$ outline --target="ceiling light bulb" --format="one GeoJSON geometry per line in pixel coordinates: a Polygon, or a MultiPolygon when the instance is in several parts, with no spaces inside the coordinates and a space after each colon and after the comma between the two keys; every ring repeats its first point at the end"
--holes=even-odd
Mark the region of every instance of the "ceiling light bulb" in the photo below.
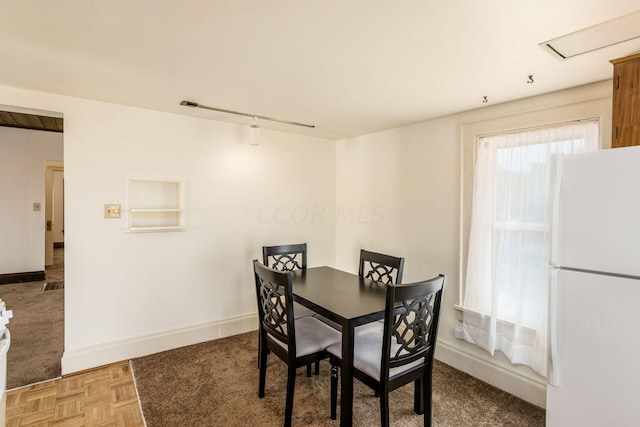
{"type": "Polygon", "coordinates": [[[259,145],[260,143],[260,128],[257,123],[257,120],[254,116],[254,121],[252,125],[250,125],[250,129],[249,142],[252,145],[259,145]]]}

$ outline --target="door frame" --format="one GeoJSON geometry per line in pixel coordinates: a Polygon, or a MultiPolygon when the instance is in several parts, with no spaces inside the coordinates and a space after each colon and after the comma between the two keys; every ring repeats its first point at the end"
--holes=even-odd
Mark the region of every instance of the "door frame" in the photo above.
{"type": "Polygon", "coordinates": [[[53,265],[54,261],[53,252],[54,247],[53,236],[53,223],[54,219],[53,214],[53,175],[54,171],[59,171],[64,173],[64,161],[45,161],[45,222],[44,226],[45,234],[45,246],[44,250],[45,254],[45,267],[53,265]]]}

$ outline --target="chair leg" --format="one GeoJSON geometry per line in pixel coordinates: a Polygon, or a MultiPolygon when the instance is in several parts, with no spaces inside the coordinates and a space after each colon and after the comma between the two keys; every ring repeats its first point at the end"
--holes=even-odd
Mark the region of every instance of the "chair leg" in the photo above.
{"type": "Polygon", "coordinates": [[[419,379],[414,382],[414,412],[419,415],[422,415],[424,412],[424,402],[423,383],[423,379],[419,379]]]}
{"type": "Polygon", "coordinates": [[[380,394],[380,405],[381,427],[389,427],[389,394],[388,390],[383,390],[380,394]]]}
{"type": "Polygon", "coordinates": [[[315,363],[315,368],[314,373],[315,375],[319,375],[320,369],[320,363],[321,362],[317,361],[315,363]]]}
{"type": "Polygon", "coordinates": [[[337,415],[337,396],[338,374],[338,368],[332,359],[331,374],[331,419],[336,421],[337,415]]]}
{"type": "Polygon", "coordinates": [[[266,372],[267,358],[267,349],[262,345],[260,346],[259,365],[260,372],[259,379],[259,398],[263,398],[265,393],[266,372]]]}
{"type": "Polygon", "coordinates": [[[258,334],[258,368],[262,367],[261,366],[261,362],[262,346],[262,335],[260,334],[258,334]]]}
{"type": "MultiPolygon", "coordinates": [[[[259,369],[261,364],[261,360],[260,356],[262,351],[262,345],[263,347],[262,340],[262,336],[260,333],[258,336],[258,367],[259,369]]],[[[267,349],[266,352],[268,354],[270,353],[269,349],[267,349]]]]}
{"type": "Polygon", "coordinates": [[[287,388],[286,397],[285,414],[285,418],[284,427],[291,427],[292,417],[292,413],[294,397],[296,370],[293,364],[290,364],[288,368],[287,388]]]}
{"type": "Polygon", "coordinates": [[[306,367],[306,375],[307,377],[311,377],[311,364],[307,364],[306,367]]]}
{"type": "Polygon", "coordinates": [[[432,367],[429,367],[422,381],[422,387],[424,415],[424,427],[431,427],[432,423],[432,367]]]}
{"type": "Polygon", "coordinates": [[[336,365],[334,359],[331,362],[331,419],[333,420],[337,419],[336,408],[338,405],[338,368],[336,365]]]}

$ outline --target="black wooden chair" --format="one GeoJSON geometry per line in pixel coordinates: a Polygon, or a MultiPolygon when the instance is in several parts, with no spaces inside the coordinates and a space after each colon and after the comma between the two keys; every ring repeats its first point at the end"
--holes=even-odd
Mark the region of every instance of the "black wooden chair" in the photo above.
{"type": "MultiPolygon", "coordinates": [[[[424,414],[424,426],[431,426],[432,370],[440,309],[444,287],[445,277],[441,275],[426,281],[404,285],[387,285],[385,316],[383,331],[356,331],[354,339],[354,365],[353,376],[373,389],[380,398],[381,426],[389,427],[389,392],[414,381],[414,411],[419,414],[424,414]]],[[[336,419],[338,372],[339,361],[342,355],[341,342],[328,348],[331,358],[331,418],[336,419]]]]}
{"type": "MultiPolygon", "coordinates": [[[[263,246],[263,264],[273,269],[281,271],[289,271],[307,269],[307,243],[301,244],[295,244],[272,246],[263,246]]],[[[316,313],[310,309],[300,304],[294,302],[294,316],[296,319],[315,315],[316,313]]]]}
{"type": "MultiPolygon", "coordinates": [[[[359,268],[358,276],[370,279],[378,283],[386,285],[400,284],[402,280],[405,259],[402,257],[398,257],[369,251],[361,249],[360,253],[359,268]]],[[[365,324],[360,326],[358,330],[377,330],[382,331],[383,321],[365,324]]]]}
{"type": "Polygon", "coordinates": [[[280,271],[291,271],[295,270],[306,269],[307,265],[307,243],[302,243],[300,244],[295,244],[268,246],[263,246],[263,264],[280,271]]]}
{"type": "Polygon", "coordinates": [[[402,279],[404,264],[404,258],[400,257],[396,257],[379,253],[372,252],[362,249],[360,253],[359,270],[359,276],[387,284],[398,284],[402,283],[402,279]]]}
{"type": "MultiPolygon", "coordinates": [[[[307,243],[300,244],[293,244],[270,246],[263,246],[263,264],[273,269],[280,271],[289,271],[307,269],[307,243]]],[[[294,318],[296,319],[317,315],[314,311],[294,301],[294,318]]],[[[314,374],[319,375],[319,363],[316,362],[314,374]]],[[[311,376],[311,366],[307,366],[307,376],[311,376]]]]}
{"type": "Polygon", "coordinates": [[[288,368],[284,426],[291,426],[292,410],[293,406],[296,372],[297,368],[316,362],[328,357],[327,348],[341,341],[341,334],[312,316],[298,319],[293,318],[292,272],[282,272],[269,268],[255,260],[253,261],[260,326],[259,333],[263,344],[260,348],[260,356],[259,397],[263,399],[265,392],[265,386],[268,349],[287,364],[288,368]]]}

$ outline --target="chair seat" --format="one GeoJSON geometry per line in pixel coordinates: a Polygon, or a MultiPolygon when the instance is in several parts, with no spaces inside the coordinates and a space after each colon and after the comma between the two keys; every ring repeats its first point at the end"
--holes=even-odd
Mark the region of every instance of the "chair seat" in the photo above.
{"type": "MultiPolygon", "coordinates": [[[[293,303],[294,319],[296,320],[305,317],[310,317],[316,315],[317,313],[310,309],[294,301],[293,303]]],[[[284,306],[285,302],[284,296],[280,296],[281,301],[284,306]]]]}
{"type": "MultiPolygon", "coordinates": [[[[313,317],[304,317],[295,321],[296,351],[296,357],[301,357],[326,350],[329,347],[335,345],[340,342],[342,338],[341,333],[330,327],[317,319],[313,317]]],[[[274,340],[279,345],[286,349],[286,345],[275,338],[274,340]]]]}
{"type": "Polygon", "coordinates": [[[341,331],[341,325],[319,314],[315,314],[314,317],[338,331],[341,331]]]}
{"type": "Polygon", "coordinates": [[[359,326],[355,328],[356,333],[375,332],[382,334],[384,330],[384,321],[380,320],[382,321],[377,321],[364,324],[359,326]]]}
{"type": "Polygon", "coordinates": [[[309,317],[313,316],[317,314],[316,312],[296,302],[293,303],[294,315],[294,319],[298,320],[305,317],[309,317]]]}
{"type": "MultiPolygon", "coordinates": [[[[361,332],[370,331],[378,331],[382,333],[384,325],[383,321],[374,321],[376,322],[367,323],[356,327],[355,330],[356,332],[363,331],[361,332]]],[[[338,331],[342,331],[341,325],[319,314],[315,314],[314,317],[325,323],[338,331]]]]}
{"type": "MultiPolygon", "coordinates": [[[[362,330],[355,329],[354,341],[354,367],[376,380],[380,382],[380,375],[382,356],[382,352],[383,334],[382,329],[378,330],[373,328],[362,330]]],[[[390,379],[425,363],[423,358],[409,364],[390,369],[389,373],[390,379]]],[[[327,348],[328,353],[341,359],[342,357],[342,341],[327,348]]],[[[391,347],[391,355],[395,354],[401,346],[392,340],[391,347]]],[[[373,326],[379,322],[372,322],[373,326]]]]}

